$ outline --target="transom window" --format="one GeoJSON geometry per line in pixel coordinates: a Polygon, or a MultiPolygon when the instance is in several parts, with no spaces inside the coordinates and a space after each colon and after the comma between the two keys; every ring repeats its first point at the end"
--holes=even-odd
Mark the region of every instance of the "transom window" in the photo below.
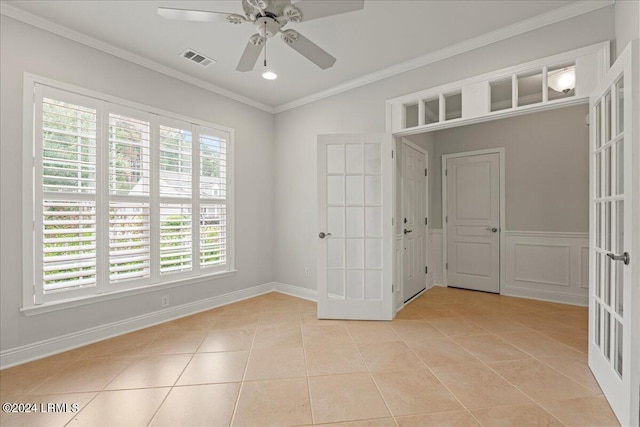
{"type": "Polygon", "coordinates": [[[27,275],[27,288],[34,291],[26,305],[37,305],[53,301],[159,284],[232,270],[230,213],[232,130],[176,116],[109,97],[64,90],[34,81],[33,128],[33,201],[32,266],[27,275]]]}

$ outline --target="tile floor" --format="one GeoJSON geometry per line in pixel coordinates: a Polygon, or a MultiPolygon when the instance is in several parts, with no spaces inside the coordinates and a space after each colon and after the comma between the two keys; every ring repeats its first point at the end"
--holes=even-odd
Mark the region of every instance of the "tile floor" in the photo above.
{"type": "Polygon", "coordinates": [[[0,393],[2,402],[34,402],[77,403],[78,413],[1,414],[1,426],[27,425],[68,426],[204,426],[225,425],[250,426],[325,425],[384,426],[606,426],[618,424],[587,366],[587,309],[579,307],[435,287],[407,306],[393,322],[328,321],[316,320],[316,304],[277,293],[272,293],[136,332],[0,372],[0,393]]]}

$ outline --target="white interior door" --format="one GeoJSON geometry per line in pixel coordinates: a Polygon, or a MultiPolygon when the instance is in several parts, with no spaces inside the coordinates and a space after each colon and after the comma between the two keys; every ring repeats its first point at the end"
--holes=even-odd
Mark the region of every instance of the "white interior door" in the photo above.
{"type": "Polygon", "coordinates": [[[407,301],[426,288],[426,228],[425,199],[426,195],[425,184],[426,177],[425,154],[405,143],[402,148],[402,208],[401,229],[404,235],[403,246],[404,279],[403,284],[403,301],[407,301]]]}
{"type": "Polygon", "coordinates": [[[376,320],[391,320],[393,316],[392,277],[393,250],[392,197],[392,136],[384,134],[366,135],[319,135],[318,140],[318,213],[319,224],[318,247],[318,318],[376,320]]]}
{"type": "Polygon", "coordinates": [[[638,40],[621,55],[590,98],[591,163],[590,258],[590,317],[589,364],[612,408],[622,425],[638,425],[639,403],[638,399],[640,354],[640,282],[639,253],[640,237],[640,148],[638,134],[638,83],[638,40]]]}
{"type": "Polygon", "coordinates": [[[447,227],[447,258],[445,266],[448,286],[498,293],[500,289],[500,159],[499,153],[491,153],[447,158],[445,171],[446,185],[447,209],[445,216],[445,223],[447,227]]]}

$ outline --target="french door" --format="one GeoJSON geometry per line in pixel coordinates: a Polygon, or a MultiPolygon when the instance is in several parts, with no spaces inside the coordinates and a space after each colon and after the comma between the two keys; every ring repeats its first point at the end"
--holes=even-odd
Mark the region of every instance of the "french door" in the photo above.
{"type": "Polygon", "coordinates": [[[590,99],[591,164],[590,257],[590,293],[589,364],[612,408],[622,425],[638,425],[638,397],[640,358],[640,250],[640,147],[638,131],[638,39],[627,48],[610,69],[590,99]]]}
{"type": "Polygon", "coordinates": [[[392,210],[392,136],[384,134],[320,135],[318,141],[318,317],[328,319],[392,320],[393,315],[392,281],[393,239],[392,210]]]}

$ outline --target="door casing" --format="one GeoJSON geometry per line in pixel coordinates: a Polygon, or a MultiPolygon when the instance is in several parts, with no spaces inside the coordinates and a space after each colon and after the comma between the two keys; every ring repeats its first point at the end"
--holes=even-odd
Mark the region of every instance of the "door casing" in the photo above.
{"type": "Polygon", "coordinates": [[[455,158],[488,154],[499,154],[499,174],[500,178],[499,189],[500,194],[499,201],[500,209],[499,222],[500,234],[499,239],[500,245],[499,252],[500,274],[500,293],[502,294],[506,280],[506,251],[505,230],[506,226],[505,203],[505,151],[504,147],[495,148],[462,152],[458,153],[446,154],[442,156],[442,166],[441,170],[442,176],[442,219],[443,241],[442,261],[443,271],[443,286],[448,286],[447,253],[448,247],[447,240],[448,236],[447,229],[447,224],[445,220],[447,216],[447,179],[446,172],[448,159],[455,158]]]}

